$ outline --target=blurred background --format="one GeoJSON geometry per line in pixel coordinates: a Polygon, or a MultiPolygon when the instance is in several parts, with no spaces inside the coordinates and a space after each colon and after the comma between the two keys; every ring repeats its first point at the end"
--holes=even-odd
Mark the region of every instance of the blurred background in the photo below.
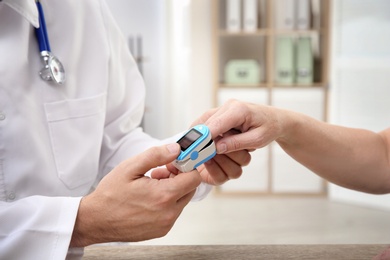
{"type": "MultiPolygon", "coordinates": [[[[145,116],[142,124],[146,132],[158,138],[165,138],[187,129],[193,120],[210,108],[220,105],[232,98],[291,109],[328,122],[353,127],[360,127],[376,131],[389,127],[390,121],[390,1],[383,0],[132,0],[109,0],[108,4],[123,33],[144,77],[147,91],[145,116]]],[[[244,169],[244,175],[238,180],[231,181],[217,188],[202,202],[190,203],[172,230],[166,237],[141,243],[150,244],[200,244],[345,243],[390,243],[390,195],[378,196],[347,190],[328,183],[294,161],[275,144],[252,153],[252,163],[244,169]]]]}

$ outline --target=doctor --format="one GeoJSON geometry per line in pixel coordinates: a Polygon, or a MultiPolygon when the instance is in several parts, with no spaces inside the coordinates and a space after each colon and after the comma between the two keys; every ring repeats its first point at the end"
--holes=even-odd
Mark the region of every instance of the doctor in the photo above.
{"type": "Polygon", "coordinates": [[[170,163],[179,155],[180,147],[172,140],[164,143],[148,136],[138,127],[144,111],[144,87],[142,79],[104,0],[42,0],[39,5],[33,0],[0,0],[0,216],[0,259],[73,259],[82,257],[82,247],[95,243],[115,241],[138,241],[163,236],[168,232],[183,209],[191,199],[198,200],[206,196],[210,189],[209,184],[218,185],[241,174],[241,167],[249,162],[251,156],[245,151],[216,156],[208,163],[189,173],[173,175],[164,166],[153,170],[151,179],[143,175],[150,170],[170,163]]]}

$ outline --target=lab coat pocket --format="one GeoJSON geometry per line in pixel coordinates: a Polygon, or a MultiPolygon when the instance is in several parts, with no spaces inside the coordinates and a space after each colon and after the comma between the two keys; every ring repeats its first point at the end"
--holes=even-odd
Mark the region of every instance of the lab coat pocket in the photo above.
{"type": "Polygon", "coordinates": [[[50,135],[55,162],[57,169],[58,176],[65,185],[70,189],[74,189],[86,184],[94,182],[98,172],[99,156],[103,133],[106,102],[106,93],[96,96],[82,99],[66,100],[45,104],[45,109],[50,135]]]}

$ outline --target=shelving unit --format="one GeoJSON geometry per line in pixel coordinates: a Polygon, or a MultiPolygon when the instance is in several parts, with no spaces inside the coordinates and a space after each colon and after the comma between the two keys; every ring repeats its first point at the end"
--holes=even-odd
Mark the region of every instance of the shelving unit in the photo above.
{"type": "MultiPolygon", "coordinates": [[[[289,29],[276,29],[275,22],[277,11],[276,0],[257,0],[258,22],[257,29],[251,32],[245,32],[241,30],[232,32],[227,29],[227,0],[212,0],[213,32],[212,42],[214,51],[213,62],[214,66],[215,106],[221,105],[229,99],[233,98],[250,102],[275,106],[289,109],[307,114],[320,120],[326,120],[329,73],[329,52],[330,0],[309,0],[311,8],[316,7],[316,12],[310,12],[310,26],[305,30],[289,29]],[[313,56],[313,82],[302,84],[295,83],[289,84],[278,82],[276,73],[276,43],[280,37],[288,37],[294,41],[303,37],[310,39],[313,56]],[[259,65],[260,81],[247,84],[234,83],[230,84],[225,81],[226,75],[226,66],[230,60],[255,60],[259,65]]],[[[226,183],[217,190],[221,193],[285,194],[325,195],[327,185],[323,180],[290,158],[277,144],[273,143],[267,147],[256,151],[252,155],[252,160],[250,165],[244,168],[243,176],[237,180],[226,183]]]]}

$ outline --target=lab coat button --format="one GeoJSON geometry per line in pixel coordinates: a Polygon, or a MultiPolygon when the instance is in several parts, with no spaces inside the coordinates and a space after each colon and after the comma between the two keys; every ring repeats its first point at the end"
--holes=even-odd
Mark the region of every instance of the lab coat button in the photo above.
{"type": "Polygon", "coordinates": [[[6,115],[2,112],[0,110],[0,121],[5,119],[6,117],[6,115]]]}
{"type": "Polygon", "coordinates": [[[17,197],[16,196],[14,192],[10,192],[8,195],[8,199],[12,201],[13,200],[17,197]]]}

